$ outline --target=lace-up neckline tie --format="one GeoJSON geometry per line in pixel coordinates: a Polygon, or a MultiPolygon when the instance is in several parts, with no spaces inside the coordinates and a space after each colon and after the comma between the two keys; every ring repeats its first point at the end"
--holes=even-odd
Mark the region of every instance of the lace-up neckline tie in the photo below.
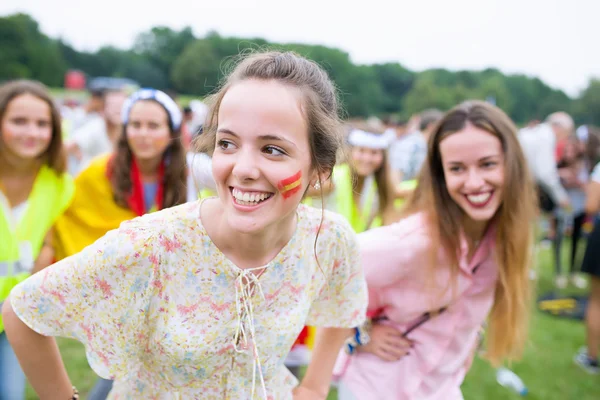
{"type": "Polygon", "coordinates": [[[267,398],[267,393],[257,344],[255,338],[255,331],[252,298],[255,291],[258,290],[262,299],[265,299],[259,280],[260,274],[261,276],[267,266],[240,270],[239,274],[235,281],[236,297],[236,310],[237,318],[236,331],[233,340],[234,350],[239,353],[244,353],[248,346],[248,342],[251,341],[251,348],[253,355],[253,370],[251,398],[253,400],[256,389],[256,380],[259,379],[265,399],[267,398]],[[254,271],[261,271],[259,275],[255,275],[254,271]]]}

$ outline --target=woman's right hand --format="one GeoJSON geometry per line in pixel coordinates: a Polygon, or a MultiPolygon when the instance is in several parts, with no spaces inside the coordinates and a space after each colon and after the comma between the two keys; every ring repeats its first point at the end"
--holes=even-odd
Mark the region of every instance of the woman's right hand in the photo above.
{"type": "Polygon", "coordinates": [[[402,332],[390,326],[379,324],[374,324],[369,334],[370,336],[370,341],[366,345],[360,346],[356,349],[360,352],[370,353],[377,356],[382,360],[391,362],[399,360],[403,357],[408,354],[413,345],[413,342],[402,336],[402,332]]]}

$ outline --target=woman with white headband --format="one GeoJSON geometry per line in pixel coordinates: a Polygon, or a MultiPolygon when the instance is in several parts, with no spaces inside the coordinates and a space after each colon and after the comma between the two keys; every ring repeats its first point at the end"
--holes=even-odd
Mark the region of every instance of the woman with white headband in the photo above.
{"type": "Polygon", "coordinates": [[[353,129],[348,136],[348,143],[350,147],[350,163],[338,166],[334,169],[333,178],[335,197],[335,210],[350,220],[351,224],[357,233],[385,224],[393,201],[393,192],[390,180],[387,158],[387,150],[390,144],[388,139],[385,135],[376,133],[369,130],[353,129]]]}
{"type": "MultiPolygon", "coordinates": [[[[347,143],[349,147],[348,155],[349,161],[335,167],[331,178],[323,189],[326,193],[330,193],[327,202],[326,207],[346,217],[356,232],[360,233],[374,227],[380,226],[391,220],[392,203],[394,199],[394,192],[391,185],[387,159],[387,150],[390,144],[389,139],[386,135],[379,133],[370,126],[365,127],[357,125],[351,129],[347,137],[347,143]]],[[[314,190],[309,194],[317,194],[318,190],[314,190]]]]}
{"type": "Polygon", "coordinates": [[[186,183],[187,175],[185,153],[179,135],[181,120],[181,113],[176,103],[163,92],[151,89],[143,89],[130,96],[123,106],[122,115],[123,130],[114,152],[97,157],[76,179],[76,196],[70,207],[57,223],[57,258],[61,259],[77,253],[110,230],[118,228],[121,222],[155,211],[181,204],[186,203],[186,183]]]}

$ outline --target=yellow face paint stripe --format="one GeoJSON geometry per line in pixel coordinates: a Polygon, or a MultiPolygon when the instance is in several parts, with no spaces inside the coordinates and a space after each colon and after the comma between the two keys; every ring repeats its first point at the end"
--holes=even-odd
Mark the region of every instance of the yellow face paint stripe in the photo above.
{"type": "Polygon", "coordinates": [[[290,190],[300,185],[301,184],[301,180],[299,180],[295,182],[288,185],[284,186],[284,189],[285,191],[290,190]]]}
{"type": "Polygon", "coordinates": [[[302,175],[300,170],[294,175],[281,181],[278,185],[280,191],[284,198],[288,198],[297,192],[301,189],[301,181],[302,175]]]}

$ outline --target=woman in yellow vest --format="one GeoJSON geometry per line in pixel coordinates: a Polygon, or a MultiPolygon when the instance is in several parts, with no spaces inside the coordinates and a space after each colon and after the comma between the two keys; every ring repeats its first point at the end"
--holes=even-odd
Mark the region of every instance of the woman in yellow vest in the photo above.
{"type": "MultiPolygon", "coordinates": [[[[0,87],[0,301],[4,302],[14,285],[52,263],[54,257],[52,228],[57,218],[68,207],[73,195],[73,182],[65,172],[65,157],[63,151],[60,114],[47,90],[41,83],[30,81],[12,81],[0,87]]],[[[9,344],[0,321],[0,391],[0,400],[18,400],[24,398],[26,379],[9,344]]]]}
{"type": "MultiPolygon", "coordinates": [[[[75,180],[76,192],[72,205],[56,223],[57,243],[57,255],[59,259],[75,254],[101,237],[108,231],[118,228],[122,222],[150,212],[185,203],[187,199],[185,150],[179,137],[181,114],[175,102],[163,92],[150,89],[143,89],[133,94],[124,104],[122,117],[123,131],[114,153],[97,157],[75,180]]],[[[112,381],[100,380],[90,395],[89,399],[105,399],[112,386],[112,381]]]]}

